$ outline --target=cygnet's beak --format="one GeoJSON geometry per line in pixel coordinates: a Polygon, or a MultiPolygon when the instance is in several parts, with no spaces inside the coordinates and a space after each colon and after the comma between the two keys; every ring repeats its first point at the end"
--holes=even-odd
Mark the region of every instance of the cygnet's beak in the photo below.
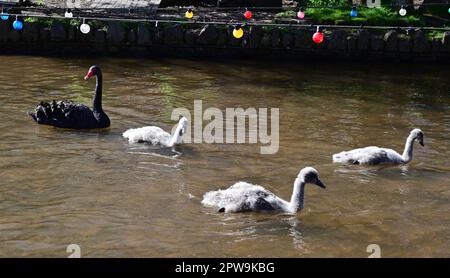
{"type": "Polygon", "coordinates": [[[324,189],[326,189],[326,187],[322,182],[322,180],[321,182],[318,178],[317,181],[315,183],[316,185],[324,189]]]}
{"type": "Polygon", "coordinates": [[[424,147],[424,144],[423,140],[419,140],[420,145],[423,147],[424,147]]]}

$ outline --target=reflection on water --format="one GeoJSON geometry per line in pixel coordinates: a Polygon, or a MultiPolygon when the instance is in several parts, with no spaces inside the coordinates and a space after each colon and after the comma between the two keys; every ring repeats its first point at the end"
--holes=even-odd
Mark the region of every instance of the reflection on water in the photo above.
{"type": "Polygon", "coordinates": [[[1,58],[0,154],[0,256],[67,256],[66,245],[74,243],[81,245],[81,256],[134,257],[214,256],[301,257],[366,257],[367,244],[375,243],[381,246],[383,256],[449,256],[450,202],[450,147],[450,82],[448,69],[438,67],[338,65],[311,64],[287,65],[246,62],[235,63],[170,60],[100,59],[96,60],[62,59],[11,56],[1,58]],[[169,131],[174,123],[169,119],[173,108],[182,107],[192,109],[196,99],[203,101],[203,108],[252,107],[280,108],[280,149],[276,155],[259,155],[259,145],[233,144],[190,144],[171,149],[159,149],[143,144],[130,144],[120,136],[125,129],[147,125],[157,125],[169,131]],[[229,186],[240,180],[263,185],[276,194],[288,199],[292,192],[292,185],[299,170],[306,165],[318,168],[327,190],[307,186],[305,210],[297,216],[278,214],[220,214],[199,204],[205,192],[229,186]],[[35,125],[26,115],[40,100],[67,99],[90,103],[95,84],[81,79],[93,62],[104,66],[104,106],[112,121],[111,129],[93,132],[64,130],[35,125]],[[372,167],[337,165],[331,163],[332,153],[357,147],[376,145],[403,150],[405,139],[414,126],[425,132],[425,147],[415,146],[414,159],[408,166],[372,167]]]}

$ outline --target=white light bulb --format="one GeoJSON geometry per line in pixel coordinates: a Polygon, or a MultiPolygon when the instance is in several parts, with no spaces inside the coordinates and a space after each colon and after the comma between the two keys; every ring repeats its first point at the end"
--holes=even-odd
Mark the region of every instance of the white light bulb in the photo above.
{"type": "Polygon", "coordinates": [[[67,18],[72,18],[73,17],[73,13],[68,11],[66,11],[64,16],[67,18]]]}
{"type": "Polygon", "coordinates": [[[405,8],[401,8],[399,11],[399,13],[401,16],[405,16],[407,14],[407,10],[405,8]]]}
{"type": "Polygon", "coordinates": [[[90,27],[88,24],[84,23],[80,26],[80,30],[83,34],[87,34],[89,33],[91,28],[90,27]]]}

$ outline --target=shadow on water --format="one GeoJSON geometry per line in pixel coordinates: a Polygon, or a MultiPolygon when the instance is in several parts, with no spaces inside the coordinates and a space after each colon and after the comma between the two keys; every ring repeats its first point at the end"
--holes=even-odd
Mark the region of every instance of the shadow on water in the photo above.
{"type": "Polygon", "coordinates": [[[182,156],[192,156],[194,153],[193,148],[185,145],[180,145],[172,147],[167,147],[155,146],[149,143],[138,143],[136,144],[130,144],[128,148],[129,152],[134,153],[157,155],[164,157],[173,158],[178,158],[182,156]]]}

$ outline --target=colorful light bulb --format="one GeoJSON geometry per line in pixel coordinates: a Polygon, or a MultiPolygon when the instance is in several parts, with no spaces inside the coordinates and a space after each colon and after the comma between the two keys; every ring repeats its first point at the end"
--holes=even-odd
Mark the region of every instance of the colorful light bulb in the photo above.
{"type": "Polygon", "coordinates": [[[237,25],[238,26],[234,26],[236,27],[234,28],[232,33],[235,38],[239,39],[243,37],[244,33],[243,28],[242,30],[241,26],[237,25]]]}
{"type": "Polygon", "coordinates": [[[252,12],[248,10],[246,10],[244,14],[244,17],[248,20],[252,18],[252,12]]]}
{"type": "Polygon", "coordinates": [[[23,22],[19,20],[17,16],[16,17],[16,18],[14,22],[13,21],[13,26],[14,30],[19,31],[23,29],[23,22]]]}
{"type": "Polygon", "coordinates": [[[318,26],[316,31],[313,35],[312,39],[314,43],[318,44],[322,43],[324,39],[324,35],[321,31],[319,26],[318,26]]]}
{"type": "Polygon", "coordinates": [[[304,19],[305,15],[305,13],[303,9],[304,8],[300,8],[300,9],[297,13],[297,18],[300,19],[304,19]]]}
{"type": "Polygon", "coordinates": [[[357,10],[356,6],[353,6],[350,12],[350,16],[353,17],[357,17],[357,10]]]}
{"type": "Polygon", "coordinates": [[[73,14],[71,10],[69,9],[65,12],[64,16],[67,18],[73,18],[73,14]]]}
{"type": "Polygon", "coordinates": [[[89,33],[91,29],[90,25],[85,22],[85,19],[83,19],[83,23],[81,24],[80,29],[81,33],[86,34],[88,34],[89,33]]]}
{"type": "Polygon", "coordinates": [[[9,19],[9,14],[2,11],[0,15],[1,20],[5,21],[9,19]]]}
{"type": "Polygon", "coordinates": [[[187,19],[191,19],[193,16],[194,15],[192,9],[190,9],[190,8],[186,11],[185,16],[187,19]]]}

